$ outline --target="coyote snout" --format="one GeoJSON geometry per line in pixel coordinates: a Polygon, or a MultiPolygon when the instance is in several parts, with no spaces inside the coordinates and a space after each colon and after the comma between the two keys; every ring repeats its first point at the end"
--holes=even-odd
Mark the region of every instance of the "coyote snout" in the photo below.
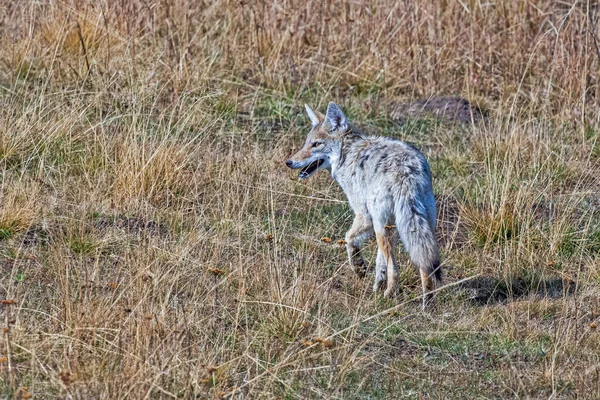
{"type": "Polygon", "coordinates": [[[342,187],[355,214],[354,222],[345,237],[350,266],[360,277],[365,275],[366,265],[360,253],[360,244],[375,234],[378,246],[374,292],[385,286],[384,295],[391,296],[396,289],[398,278],[398,269],[393,252],[398,236],[413,262],[419,268],[423,291],[423,308],[432,300],[434,281],[441,281],[440,256],[435,236],[436,212],[430,169],[424,156],[414,147],[404,142],[383,137],[365,136],[350,124],[343,112],[335,103],[330,102],[325,115],[304,105],[312,124],[303,148],[286,161],[286,165],[293,169],[300,169],[298,177],[305,180],[321,169],[329,169],[332,176],[342,187]],[[389,228],[394,224],[398,234],[389,228]]]}

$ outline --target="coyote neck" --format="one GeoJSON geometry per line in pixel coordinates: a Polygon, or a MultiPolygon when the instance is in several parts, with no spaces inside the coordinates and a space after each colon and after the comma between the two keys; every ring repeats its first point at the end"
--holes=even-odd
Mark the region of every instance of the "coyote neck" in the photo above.
{"type": "Polygon", "coordinates": [[[340,139],[338,149],[335,159],[331,163],[332,167],[331,174],[334,179],[340,183],[338,178],[340,174],[344,175],[346,170],[353,168],[352,163],[347,160],[348,155],[353,152],[356,147],[360,147],[361,143],[365,142],[366,138],[362,133],[351,126],[349,130],[340,139]]]}

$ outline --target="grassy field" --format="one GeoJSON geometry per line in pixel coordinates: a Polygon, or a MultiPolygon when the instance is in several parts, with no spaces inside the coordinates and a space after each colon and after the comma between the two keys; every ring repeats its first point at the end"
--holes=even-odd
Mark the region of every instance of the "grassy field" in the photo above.
{"type": "MultiPolygon", "coordinates": [[[[354,1],[125,1],[0,1],[0,325],[0,392],[4,398],[263,398],[414,399],[481,398],[600,398],[600,5],[584,1],[442,1],[438,2],[354,1]],[[431,164],[438,207],[438,236],[442,247],[445,287],[438,293],[436,310],[422,313],[419,277],[404,254],[400,256],[401,287],[393,300],[371,294],[372,277],[357,279],[348,266],[341,240],[353,219],[343,193],[326,171],[301,183],[283,162],[302,145],[310,124],[302,104],[322,110],[333,99],[364,132],[412,141],[425,153],[431,164]],[[488,112],[489,123],[470,127],[419,116],[399,123],[388,118],[387,105],[440,95],[462,95],[488,112]]],[[[374,266],[375,243],[365,246],[366,259],[374,266]]]]}

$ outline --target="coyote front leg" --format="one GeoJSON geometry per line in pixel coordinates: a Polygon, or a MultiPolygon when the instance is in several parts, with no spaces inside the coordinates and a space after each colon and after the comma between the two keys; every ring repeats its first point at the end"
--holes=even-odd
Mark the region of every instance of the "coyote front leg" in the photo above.
{"type": "Polygon", "coordinates": [[[360,245],[373,234],[373,228],[371,219],[363,214],[357,213],[355,216],[351,229],[346,234],[345,241],[350,265],[354,272],[362,278],[365,276],[367,268],[363,258],[360,252],[360,245]]]}

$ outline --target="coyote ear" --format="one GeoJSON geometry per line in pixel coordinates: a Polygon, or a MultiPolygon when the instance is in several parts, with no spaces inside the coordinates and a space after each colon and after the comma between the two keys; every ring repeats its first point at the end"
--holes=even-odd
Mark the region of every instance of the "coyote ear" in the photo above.
{"type": "Polygon", "coordinates": [[[317,114],[306,104],[305,103],[305,108],[309,118],[310,118],[311,122],[313,127],[319,124],[320,122],[320,120],[317,114]]]}
{"type": "Polygon", "coordinates": [[[327,109],[326,114],[325,122],[327,125],[330,131],[341,129],[346,129],[348,124],[347,118],[342,111],[338,105],[333,102],[330,102],[327,109]]]}

